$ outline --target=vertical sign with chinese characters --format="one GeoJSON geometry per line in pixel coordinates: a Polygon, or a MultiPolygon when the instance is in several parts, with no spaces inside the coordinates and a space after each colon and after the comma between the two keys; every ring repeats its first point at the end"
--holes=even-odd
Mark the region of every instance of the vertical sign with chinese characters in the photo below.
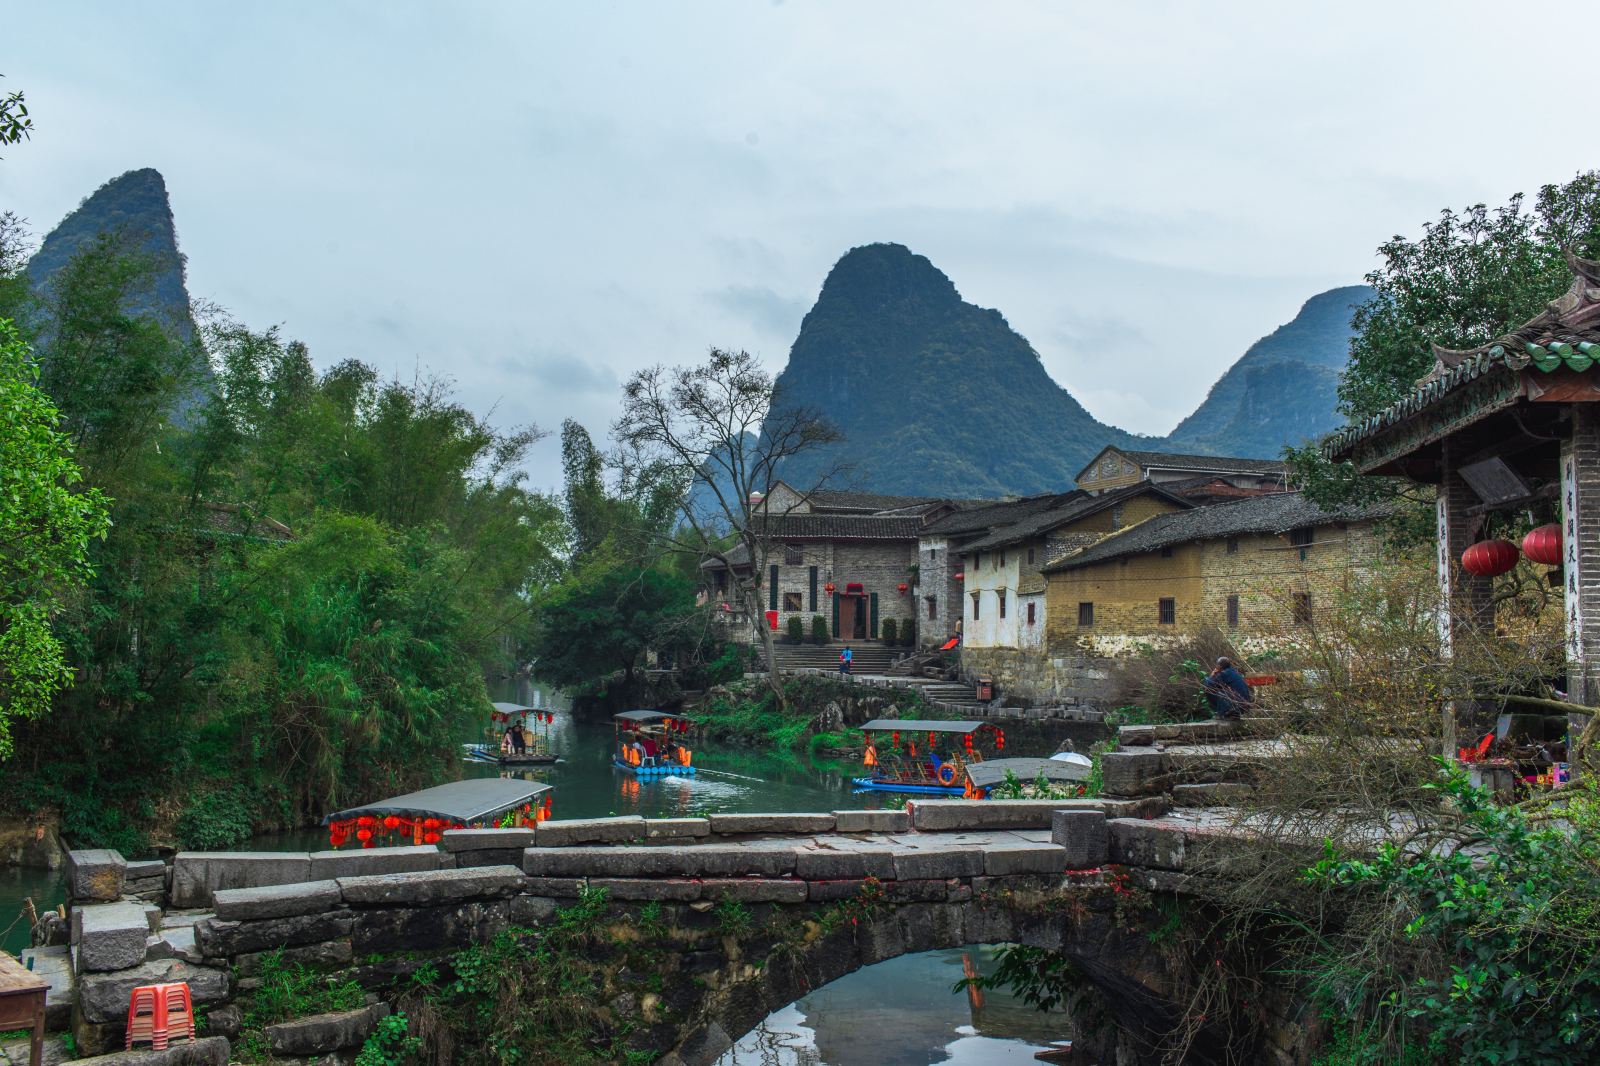
{"type": "Polygon", "coordinates": [[[1441,491],[1436,501],[1436,515],[1437,573],[1440,595],[1437,615],[1442,655],[1448,659],[1452,654],[1453,605],[1452,594],[1452,558],[1449,531],[1449,493],[1441,491]]]}
{"type": "MultiPolygon", "coordinates": [[[[1574,448],[1564,448],[1561,463],[1561,487],[1563,543],[1563,579],[1566,628],[1566,658],[1569,664],[1569,688],[1576,689],[1576,681],[1581,675],[1584,654],[1581,599],[1582,577],[1580,571],[1578,548],[1578,489],[1574,448]]],[[[1583,693],[1583,699],[1589,700],[1594,694],[1583,693]]]]}

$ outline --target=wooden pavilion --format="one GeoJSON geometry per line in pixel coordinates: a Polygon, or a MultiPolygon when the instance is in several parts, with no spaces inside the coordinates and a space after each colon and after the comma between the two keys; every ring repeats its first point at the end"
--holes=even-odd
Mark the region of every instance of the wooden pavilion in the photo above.
{"type": "MultiPolygon", "coordinates": [[[[1567,256],[1573,275],[1571,287],[1531,321],[1489,344],[1469,350],[1434,349],[1435,365],[1410,394],[1383,412],[1333,434],[1322,447],[1329,459],[1351,462],[1362,474],[1398,476],[1437,487],[1437,568],[1442,596],[1441,637],[1447,656],[1456,634],[1491,622],[1491,579],[1467,574],[1459,563],[1464,550],[1480,539],[1492,513],[1521,510],[1558,500],[1562,546],[1568,696],[1575,704],[1600,704],[1600,368],[1600,262],[1567,256]]],[[[1446,752],[1456,751],[1458,719],[1469,709],[1461,706],[1446,719],[1446,752]]],[[[1588,716],[1572,714],[1573,737],[1588,716]]]]}

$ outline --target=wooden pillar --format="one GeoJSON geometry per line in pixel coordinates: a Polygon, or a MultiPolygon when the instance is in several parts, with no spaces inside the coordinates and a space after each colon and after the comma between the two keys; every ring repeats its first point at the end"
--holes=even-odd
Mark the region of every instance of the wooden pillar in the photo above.
{"type": "MultiPolygon", "coordinates": [[[[1468,514],[1468,509],[1482,502],[1458,473],[1454,444],[1447,440],[1443,445],[1441,481],[1436,502],[1437,540],[1437,565],[1441,610],[1439,616],[1441,648],[1444,658],[1451,658],[1475,630],[1492,625],[1492,580],[1467,573],[1460,565],[1461,555],[1478,539],[1482,524],[1481,515],[1468,514]]],[[[1462,745],[1464,731],[1469,738],[1481,724],[1475,720],[1479,706],[1475,701],[1451,699],[1446,703],[1443,724],[1444,755],[1453,757],[1462,745]]]]}
{"type": "MultiPolygon", "coordinates": [[[[1561,449],[1563,578],[1569,696],[1574,702],[1593,706],[1600,701],[1600,404],[1575,404],[1572,408],[1571,430],[1561,449]]],[[[1575,736],[1587,722],[1587,716],[1574,714],[1571,723],[1575,736]]]]}

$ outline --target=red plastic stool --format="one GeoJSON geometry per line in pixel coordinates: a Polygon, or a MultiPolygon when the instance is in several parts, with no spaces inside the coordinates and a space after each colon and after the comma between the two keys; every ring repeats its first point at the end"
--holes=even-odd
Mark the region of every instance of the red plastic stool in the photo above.
{"type": "Polygon", "coordinates": [[[171,1039],[194,1038],[194,1027],[190,989],[186,982],[135,987],[130,998],[125,1049],[131,1049],[135,1041],[150,1042],[154,1050],[164,1050],[171,1039]]]}

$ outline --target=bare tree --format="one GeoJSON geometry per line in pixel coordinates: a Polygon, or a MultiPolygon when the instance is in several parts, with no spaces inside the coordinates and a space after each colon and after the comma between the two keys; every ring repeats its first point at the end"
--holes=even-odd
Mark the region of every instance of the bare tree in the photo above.
{"type": "MultiPolygon", "coordinates": [[[[813,448],[839,440],[839,433],[813,409],[780,401],[773,379],[748,352],[712,348],[704,363],[687,367],[653,367],[635,373],[625,385],[623,412],[613,428],[618,443],[630,451],[629,466],[672,470],[687,490],[679,496],[683,522],[670,537],[672,547],[720,562],[729,577],[730,587],[753,621],[762,617],[760,598],[770,552],[773,513],[766,502],[787,460],[813,448]],[[748,563],[742,575],[738,564],[748,563]]],[[[757,624],[768,666],[768,681],[780,707],[786,703],[774,669],[774,638],[770,626],[757,624]]],[[[816,489],[837,471],[831,469],[807,486],[790,486],[803,493],[816,489]]]]}

